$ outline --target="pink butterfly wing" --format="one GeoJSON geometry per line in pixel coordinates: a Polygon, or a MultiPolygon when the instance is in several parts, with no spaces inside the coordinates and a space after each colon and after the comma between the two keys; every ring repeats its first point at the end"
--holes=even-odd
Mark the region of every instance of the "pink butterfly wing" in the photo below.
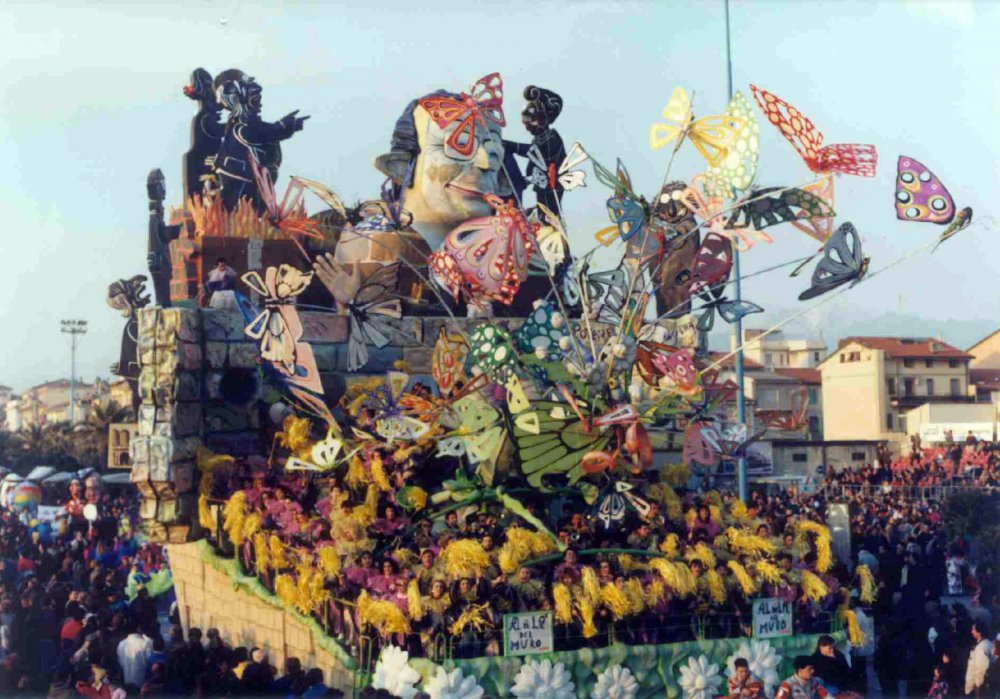
{"type": "Polygon", "coordinates": [[[954,219],[956,211],[954,200],[942,182],[924,165],[912,158],[905,156],[900,156],[897,162],[897,173],[895,206],[898,219],[903,220],[934,223],[942,225],[949,223],[954,219]]]}

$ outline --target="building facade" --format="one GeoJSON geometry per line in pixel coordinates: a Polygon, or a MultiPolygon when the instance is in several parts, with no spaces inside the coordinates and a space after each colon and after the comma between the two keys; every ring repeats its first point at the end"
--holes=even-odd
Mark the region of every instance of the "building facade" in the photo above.
{"type": "MultiPolygon", "coordinates": [[[[8,424],[18,423],[17,427],[10,430],[29,428],[34,425],[42,425],[70,421],[70,402],[71,388],[69,380],[61,379],[37,385],[23,392],[17,400],[16,417],[7,411],[8,424]]],[[[101,386],[77,381],[75,388],[76,409],[75,422],[86,420],[88,403],[96,396],[101,386]]]]}
{"type": "Polygon", "coordinates": [[[837,349],[818,366],[822,377],[822,417],[825,440],[887,441],[898,444],[904,442],[907,435],[907,412],[927,403],[974,403],[975,395],[970,395],[969,366],[973,356],[940,340],[925,338],[883,337],[848,337],[840,341],[837,349]]]}
{"type": "Polygon", "coordinates": [[[767,369],[808,368],[816,368],[826,355],[827,347],[823,339],[795,339],[786,337],[780,330],[763,337],[764,329],[743,329],[742,337],[744,357],[758,363],[767,369]]]}

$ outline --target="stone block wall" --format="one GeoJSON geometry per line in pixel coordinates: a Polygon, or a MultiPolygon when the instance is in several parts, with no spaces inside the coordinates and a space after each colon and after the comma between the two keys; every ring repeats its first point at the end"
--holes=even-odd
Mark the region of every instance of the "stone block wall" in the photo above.
{"type": "MultiPolygon", "coordinates": [[[[140,406],[138,420],[138,435],[131,445],[132,480],[144,495],[141,515],[150,534],[158,540],[183,541],[190,537],[188,526],[195,512],[199,477],[195,467],[195,451],[202,444],[217,452],[238,456],[269,453],[265,428],[268,418],[260,400],[266,390],[261,379],[258,342],[244,335],[245,320],[237,310],[151,307],[139,310],[140,406]]],[[[359,371],[347,372],[350,324],[347,316],[300,310],[304,341],[311,345],[323,383],[327,404],[335,405],[352,384],[383,376],[401,360],[407,363],[414,378],[430,385],[433,348],[442,326],[450,333],[470,334],[474,328],[488,321],[512,331],[524,321],[519,318],[473,319],[411,316],[390,320],[389,343],[383,348],[368,347],[369,361],[359,371]]],[[[616,328],[605,324],[590,323],[597,348],[616,335],[616,328]]],[[[570,324],[583,345],[589,344],[582,322],[574,319],[570,324]]],[[[676,446],[656,443],[658,450],[676,446]]]]}
{"type": "Polygon", "coordinates": [[[326,685],[342,690],[350,698],[354,674],[328,651],[317,645],[313,631],[290,613],[263,600],[251,593],[236,589],[230,576],[204,560],[198,543],[168,545],[168,552],[182,625],[186,630],[196,626],[204,632],[211,628],[217,628],[222,638],[231,646],[260,647],[266,651],[270,663],[281,669],[288,657],[298,658],[305,668],[317,667],[323,670],[326,685]]]}

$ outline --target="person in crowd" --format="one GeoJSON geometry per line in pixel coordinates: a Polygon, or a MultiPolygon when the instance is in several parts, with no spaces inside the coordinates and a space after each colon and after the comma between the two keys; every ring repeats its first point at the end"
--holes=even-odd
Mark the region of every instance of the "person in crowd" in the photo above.
{"type": "Polygon", "coordinates": [[[965,694],[980,697],[987,677],[987,673],[994,658],[994,652],[993,643],[990,639],[987,629],[977,622],[972,625],[971,634],[974,641],[974,645],[969,655],[965,679],[965,694]]]}
{"type": "Polygon", "coordinates": [[[732,675],[727,680],[728,699],[764,699],[763,684],[759,678],[750,671],[749,663],[746,658],[739,657],[735,659],[733,666],[734,670],[732,675]]]}
{"type": "Polygon", "coordinates": [[[816,675],[822,682],[828,692],[834,695],[851,688],[852,683],[850,667],[844,654],[836,649],[835,640],[831,635],[821,635],[818,640],[816,650],[810,658],[816,675]]]}
{"type": "Polygon", "coordinates": [[[824,686],[815,676],[815,670],[810,656],[797,656],[793,662],[794,673],[780,684],[774,699],[825,699],[829,694],[824,686]]]}

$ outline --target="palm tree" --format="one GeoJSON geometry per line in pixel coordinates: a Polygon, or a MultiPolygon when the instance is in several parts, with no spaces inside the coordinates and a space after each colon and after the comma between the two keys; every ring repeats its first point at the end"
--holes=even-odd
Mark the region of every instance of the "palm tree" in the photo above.
{"type": "Polygon", "coordinates": [[[44,453],[47,445],[45,430],[41,425],[33,424],[20,431],[20,441],[22,453],[31,455],[40,456],[44,453]]]}
{"type": "Polygon", "coordinates": [[[122,422],[128,419],[130,411],[112,401],[105,405],[96,403],[91,406],[87,421],[76,427],[78,458],[82,457],[85,452],[96,452],[96,463],[106,467],[110,424],[122,422]]]}
{"type": "Polygon", "coordinates": [[[4,431],[0,433],[0,464],[6,465],[21,452],[23,448],[21,440],[18,434],[13,432],[4,431]]]}

